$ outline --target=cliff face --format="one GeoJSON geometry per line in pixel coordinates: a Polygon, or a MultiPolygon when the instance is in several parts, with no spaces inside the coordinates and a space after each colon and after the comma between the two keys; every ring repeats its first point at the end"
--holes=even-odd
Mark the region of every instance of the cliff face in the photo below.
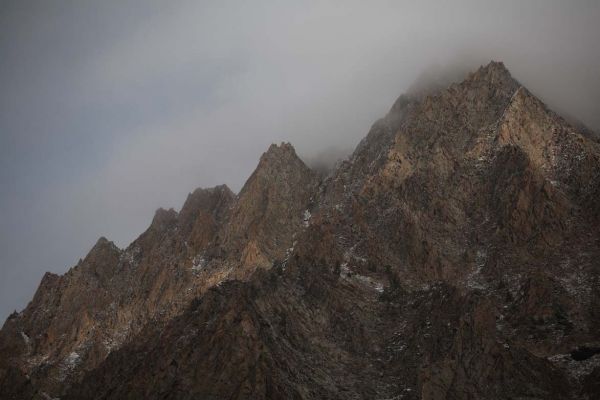
{"type": "Polygon", "coordinates": [[[255,266],[270,267],[274,260],[282,260],[293,243],[294,235],[302,225],[312,196],[318,183],[317,176],[298,157],[290,143],[283,143],[279,146],[273,145],[261,156],[258,166],[241,190],[236,203],[232,210],[229,223],[222,229],[223,249],[227,257],[247,268],[255,266]]]}
{"type": "Polygon", "coordinates": [[[109,353],[137,335],[148,323],[160,326],[183,310],[193,298],[226,279],[246,279],[256,267],[270,267],[275,260],[283,258],[292,243],[292,236],[303,224],[303,212],[307,207],[310,195],[317,183],[314,175],[297,156],[289,143],[278,146],[273,145],[263,156],[257,168],[237,198],[226,185],[208,189],[198,189],[189,195],[180,211],[158,209],[149,228],[125,250],[119,249],[105,238],[100,239],[83,261],[62,276],[46,273],[32,301],[25,310],[7,321],[0,335],[0,351],[7,366],[18,366],[40,389],[50,393],[60,393],[80,378],[85,371],[95,368],[109,353]]]}
{"type": "Polygon", "coordinates": [[[0,335],[1,373],[0,392],[30,397],[42,391],[71,398],[400,398],[409,399],[476,398],[595,398],[600,395],[594,378],[600,375],[600,205],[600,144],[553,112],[512,77],[502,63],[493,62],[469,75],[464,81],[427,96],[401,96],[384,118],[377,122],[352,155],[322,182],[299,160],[290,144],[270,147],[237,197],[224,186],[192,193],[179,213],[159,209],[149,229],[124,251],[102,238],[82,263],[63,276],[46,275],[28,308],[7,321],[0,335]]]}
{"type": "Polygon", "coordinates": [[[32,301],[25,310],[7,321],[2,331],[0,343],[3,351],[11,351],[14,362],[38,385],[49,392],[58,393],[73,380],[77,380],[83,372],[96,366],[112,351],[138,332],[149,321],[164,322],[174,315],[207,285],[207,279],[200,276],[200,272],[194,270],[192,254],[208,246],[218,225],[224,220],[224,214],[235,196],[224,186],[205,190],[198,190],[189,196],[180,214],[172,210],[158,210],[149,228],[124,251],[102,237],[82,261],[62,276],[46,273],[32,301]],[[18,341],[22,342],[20,351],[13,352],[18,341]]]}
{"type": "MultiPolygon", "coordinates": [[[[345,221],[338,233],[352,249],[355,259],[376,260],[380,264],[394,265],[405,280],[420,282],[442,279],[462,283],[482,260],[476,261],[496,246],[511,246],[510,251],[524,247],[534,251],[537,243],[546,251],[546,243],[569,237],[561,230],[578,228],[582,225],[567,223],[574,209],[585,203],[598,184],[598,174],[589,166],[598,164],[598,146],[575,131],[517,83],[501,63],[492,63],[474,73],[461,83],[419,101],[405,105],[393,137],[383,144],[371,135],[382,130],[379,123],[353,157],[350,165],[340,169],[333,177],[324,198],[345,221]]],[[[585,222],[595,211],[587,205],[581,222],[585,222]]]]}

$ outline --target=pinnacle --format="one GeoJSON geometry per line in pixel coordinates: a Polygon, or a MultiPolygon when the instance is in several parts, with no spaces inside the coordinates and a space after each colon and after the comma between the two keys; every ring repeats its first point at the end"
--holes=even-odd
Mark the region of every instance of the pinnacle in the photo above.
{"type": "Polygon", "coordinates": [[[486,81],[493,85],[507,85],[514,86],[519,84],[513,77],[503,62],[499,61],[492,61],[484,66],[482,66],[468,77],[466,81],[486,81]]]}
{"type": "Polygon", "coordinates": [[[505,64],[501,61],[496,61],[492,60],[484,67],[482,68],[492,71],[497,71],[503,73],[509,74],[510,76],[510,71],[506,68],[505,64]]]}
{"type": "Polygon", "coordinates": [[[101,236],[97,241],[90,251],[89,254],[100,252],[104,251],[108,249],[115,249],[119,250],[119,249],[114,243],[103,236],[101,236]]]}
{"type": "Polygon", "coordinates": [[[261,160],[264,158],[274,158],[274,157],[278,158],[291,157],[296,158],[297,156],[294,147],[288,142],[281,142],[279,145],[275,144],[271,144],[268,149],[261,158],[261,160]]]}
{"type": "Polygon", "coordinates": [[[228,193],[232,193],[230,188],[225,184],[221,184],[213,187],[205,188],[201,187],[197,188],[192,192],[188,194],[188,198],[186,202],[195,197],[200,196],[203,194],[214,195],[212,194],[228,193]]]}
{"type": "Polygon", "coordinates": [[[108,244],[109,242],[109,241],[106,237],[102,236],[97,240],[96,245],[96,246],[101,245],[108,244]]]}
{"type": "Polygon", "coordinates": [[[92,252],[100,250],[109,247],[116,247],[116,246],[113,242],[108,240],[105,236],[101,236],[97,241],[90,252],[92,252]]]}
{"type": "Polygon", "coordinates": [[[176,221],[178,213],[172,208],[168,209],[160,208],[156,210],[151,226],[165,226],[171,223],[176,221]]]}
{"type": "Polygon", "coordinates": [[[262,154],[257,167],[253,174],[254,175],[259,172],[269,171],[268,174],[278,173],[278,171],[282,169],[297,168],[309,170],[308,168],[298,156],[293,146],[288,142],[283,142],[280,144],[271,144],[267,151],[262,154]]]}

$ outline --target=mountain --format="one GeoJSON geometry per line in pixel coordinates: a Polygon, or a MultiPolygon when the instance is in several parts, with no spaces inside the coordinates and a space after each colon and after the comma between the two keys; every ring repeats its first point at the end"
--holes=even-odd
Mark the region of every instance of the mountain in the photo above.
{"type": "Polygon", "coordinates": [[[304,216],[318,182],[316,175],[300,160],[289,143],[283,143],[279,146],[273,145],[262,156],[256,169],[240,191],[239,198],[232,211],[230,220],[223,230],[223,248],[228,257],[240,262],[245,269],[255,266],[270,268],[274,260],[282,260],[293,243],[294,235],[302,225],[304,216]]]}
{"type": "Polygon", "coordinates": [[[235,196],[227,186],[196,190],[188,196],[180,212],[158,209],[149,228],[126,249],[122,250],[102,237],[83,260],[62,276],[46,273],[32,301],[24,311],[9,318],[0,335],[0,351],[5,364],[17,367],[43,390],[50,393],[60,393],[86,371],[95,368],[112,351],[133,338],[149,323],[160,326],[179,313],[199,294],[228,278],[246,279],[256,267],[269,265],[285,255],[285,250],[292,245],[292,232],[301,228],[310,193],[317,184],[315,176],[302,162],[289,144],[273,145],[263,156],[258,166],[239,196],[235,196]],[[278,198],[285,199],[283,205],[276,202],[278,198]]]}
{"type": "Polygon", "coordinates": [[[9,317],[0,333],[0,394],[5,398],[42,398],[55,395],[65,399],[319,398],[486,399],[509,398],[548,399],[598,398],[600,392],[600,202],[600,144],[582,128],[574,126],[550,110],[515,79],[501,62],[492,62],[444,89],[401,95],[384,118],[376,122],[351,156],[322,180],[298,158],[291,144],[271,145],[237,197],[226,186],[197,190],[189,196],[180,212],[159,209],[147,231],[123,251],[102,237],[83,261],[62,276],[46,274],[30,305],[22,312],[9,317]]]}

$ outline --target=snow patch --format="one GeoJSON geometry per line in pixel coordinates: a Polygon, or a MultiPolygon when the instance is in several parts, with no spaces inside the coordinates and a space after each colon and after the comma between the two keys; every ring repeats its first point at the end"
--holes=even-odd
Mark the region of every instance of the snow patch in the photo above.
{"type": "Polygon", "coordinates": [[[600,355],[594,356],[586,360],[580,361],[576,361],[572,358],[570,354],[558,354],[547,358],[548,360],[566,370],[569,375],[574,378],[579,380],[581,378],[590,374],[596,367],[600,366],[600,355]]]}
{"type": "Polygon", "coordinates": [[[58,380],[63,381],[72,373],[81,361],[81,358],[78,352],[73,351],[67,356],[63,359],[61,364],[59,368],[59,373],[58,380]]]}
{"type": "Polygon", "coordinates": [[[340,265],[340,273],[341,277],[350,280],[358,281],[360,283],[378,292],[379,293],[383,293],[384,289],[383,283],[379,282],[368,276],[358,274],[353,272],[349,267],[347,262],[340,265]]]}
{"type": "Polygon", "coordinates": [[[468,288],[472,289],[483,290],[487,288],[487,285],[483,276],[482,275],[482,270],[486,263],[487,259],[487,252],[481,249],[477,251],[475,259],[475,269],[471,272],[467,278],[466,284],[468,288]]]}
{"type": "Polygon", "coordinates": [[[108,338],[102,341],[103,345],[109,354],[112,350],[120,345],[120,343],[112,338],[108,338]]]}
{"type": "Polygon", "coordinates": [[[306,228],[307,227],[310,225],[310,220],[312,216],[309,210],[307,209],[306,209],[303,214],[303,224],[306,228]]]}
{"type": "Polygon", "coordinates": [[[348,264],[349,263],[345,262],[340,265],[340,272],[342,276],[348,277],[350,273],[350,268],[349,270],[348,264]]]}
{"type": "Polygon", "coordinates": [[[137,246],[132,246],[121,253],[120,258],[121,263],[130,264],[128,265],[136,266],[139,259],[139,257],[141,253],[141,249],[137,246]]]}
{"type": "Polygon", "coordinates": [[[71,352],[65,359],[64,361],[66,366],[70,368],[74,368],[80,361],[80,355],[76,352],[71,352]]]}
{"type": "Polygon", "coordinates": [[[193,259],[192,263],[192,267],[191,268],[193,272],[198,272],[205,268],[207,264],[207,261],[204,255],[198,255],[193,259]]]}

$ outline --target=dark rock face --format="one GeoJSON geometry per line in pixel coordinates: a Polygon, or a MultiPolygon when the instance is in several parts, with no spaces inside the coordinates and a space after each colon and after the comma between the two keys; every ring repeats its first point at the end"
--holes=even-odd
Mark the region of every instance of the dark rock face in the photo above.
{"type": "Polygon", "coordinates": [[[9,317],[0,334],[0,394],[7,398],[33,398],[50,394],[69,399],[320,398],[475,399],[521,398],[534,399],[594,399],[599,397],[600,345],[600,205],[600,144],[586,132],[564,121],[513,79],[502,63],[492,62],[461,81],[433,94],[401,96],[383,119],[375,123],[353,154],[321,182],[296,155],[289,143],[270,147],[238,196],[223,186],[191,193],[180,212],[159,209],[149,229],[123,251],[101,238],[86,258],[62,277],[47,273],[30,305],[21,313],[9,317]]]}
{"type": "Polygon", "coordinates": [[[292,243],[292,234],[302,226],[303,211],[317,183],[313,174],[296,155],[291,145],[283,144],[268,151],[238,198],[224,185],[208,189],[198,189],[189,195],[180,212],[158,209],[149,228],[125,250],[121,250],[105,238],[101,238],[85,259],[63,276],[46,273],[33,300],[24,311],[6,322],[0,334],[0,354],[6,355],[7,366],[18,366],[45,393],[60,394],[87,371],[96,367],[112,351],[133,338],[148,324],[160,326],[179,313],[197,296],[225,279],[247,279],[255,268],[270,266],[276,258],[282,258],[292,243]],[[253,218],[244,220],[242,209],[253,218]]]}
{"type": "Polygon", "coordinates": [[[238,262],[244,267],[270,267],[274,259],[282,260],[293,243],[293,237],[302,225],[304,214],[318,183],[316,175],[300,160],[289,143],[283,143],[279,146],[273,144],[262,156],[256,169],[241,190],[236,203],[231,212],[230,220],[222,232],[224,250],[228,257],[238,262]]]}

